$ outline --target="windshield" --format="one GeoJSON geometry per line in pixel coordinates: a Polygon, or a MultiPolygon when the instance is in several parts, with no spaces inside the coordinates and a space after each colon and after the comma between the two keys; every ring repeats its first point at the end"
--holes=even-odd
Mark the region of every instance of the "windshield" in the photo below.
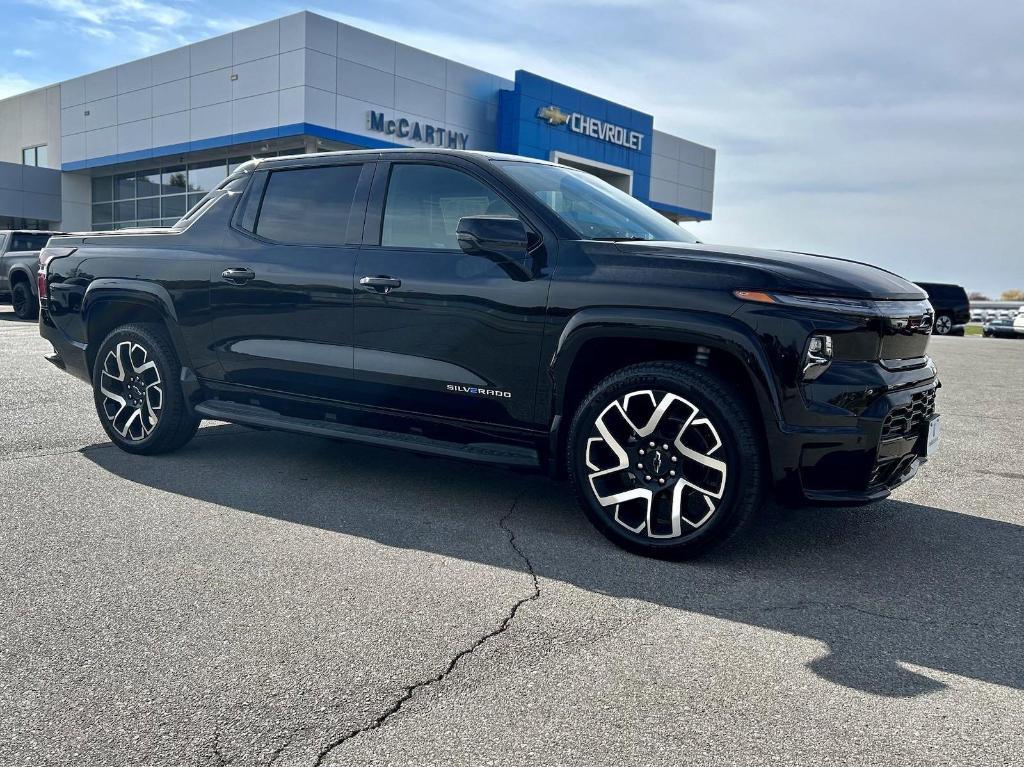
{"type": "Polygon", "coordinates": [[[515,161],[496,161],[499,166],[555,213],[584,239],[605,240],[653,240],[698,243],[697,239],[683,228],[673,223],[636,199],[596,177],[583,171],[561,166],[515,161]]]}

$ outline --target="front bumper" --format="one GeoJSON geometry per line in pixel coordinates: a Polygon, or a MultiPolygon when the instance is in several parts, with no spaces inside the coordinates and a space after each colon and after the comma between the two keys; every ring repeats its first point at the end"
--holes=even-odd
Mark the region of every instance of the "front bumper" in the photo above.
{"type": "Polygon", "coordinates": [[[860,389],[852,389],[845,395],[861,404],[841,425],[830,419],[836,425],[790,428],[779,426],[773,442],[777,488],[784,501],[828,505],[858,505],[884,499],[897,487],[912,479],[927,460],[929,423],[936,417],[936,393],[940,385],[929,362],[928,368],[911,376],[920,379],[907,381],[905,376],[886,376],[890,384],[868,394],[860,389]]]}

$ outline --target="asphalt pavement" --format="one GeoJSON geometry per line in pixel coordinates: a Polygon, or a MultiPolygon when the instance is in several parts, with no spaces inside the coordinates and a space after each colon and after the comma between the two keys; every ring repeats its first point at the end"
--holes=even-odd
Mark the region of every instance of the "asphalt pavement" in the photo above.
{"type": "Polygon", "coordinates": [[[176,454],[150,459],[113,449],[99,426],[88,387],[48,365],[34,324],[18,322],[5,306],[0,314],[0,759],[3,765],[921,765],[1020,764],[1024,761],[1024,437],[1024,342],[974,338],[933,338],[931,348],[944,382],[938,400],[944,427],[940,454],[888,501],[860,509],[764,509],[748,535],[696,563],[657,563],[619,551],[593,530],[576,508],[567,487],[539,476],[323,440],[212,424],[176,454]]]}

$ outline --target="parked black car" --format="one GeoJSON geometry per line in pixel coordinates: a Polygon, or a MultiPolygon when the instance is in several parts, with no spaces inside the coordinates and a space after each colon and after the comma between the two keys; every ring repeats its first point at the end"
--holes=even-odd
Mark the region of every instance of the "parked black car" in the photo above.
{"type": "Polygon", "coordinates": [[[203,417],[500,464],[541,467],[572,480],[584,511],[603,534],[630,550],[666,558],[693,555],[734,532],[761,506],[767,489],[788,500],[847,504],[876,501],[913,476],[937,444],[936,371],[926,352],[933,316],[923,291],[892,273],[844,259],[706,245],[638,201],[580,170],[517,157],[458,151],[382,150],[278,158],[246,163],[171,229],[55,237],[43,254],[41,334],[55,347],[49,361],[91,383],[100,420],[113,443],[132,453],[159,454],[187,443],[203,417]]]}
{"type": "Polygon", "coordinates": [[[999,318],[994,318],[985,322],[983,326],[983,337],[1019,338],[1024,337],[1021,333],[1016,330],[1014,325],[1015,321],[1015,317],[1003,317],[999,318]]]}
{"type": "Polygon", "coordinates": [[[947,335],[956,331],[963,332],[963,326],[971,320],[970,303],[965,289],[960,285],[948,284],[919,282],[915,283],[926,292],[935,312],[935,319],[933,332],[938,335],[947,335]]]}

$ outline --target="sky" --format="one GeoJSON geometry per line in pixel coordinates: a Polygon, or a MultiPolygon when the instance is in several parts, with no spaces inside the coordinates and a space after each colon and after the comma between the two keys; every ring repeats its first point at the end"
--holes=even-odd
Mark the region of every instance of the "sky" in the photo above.
{"type": "Polygon", "coordinates": [[[1024,283],[1024,1],[988,0],[978,4],[945,0],[720,0],[375,0],[371,2],[266,2],[262,0],[0,0],[9,49],[0,63],[0,98],[304,9],[313,11],[506,77],[522,68],[655,115],[655,128],[716,148],[718,153],[713,221],[687,225],[701,240],[829,254],[876,264],[916,280],[955,282],[992,296],[1024,283]],[[63,41],[58,52],[46,48],[52,40],[63,41]]]}

